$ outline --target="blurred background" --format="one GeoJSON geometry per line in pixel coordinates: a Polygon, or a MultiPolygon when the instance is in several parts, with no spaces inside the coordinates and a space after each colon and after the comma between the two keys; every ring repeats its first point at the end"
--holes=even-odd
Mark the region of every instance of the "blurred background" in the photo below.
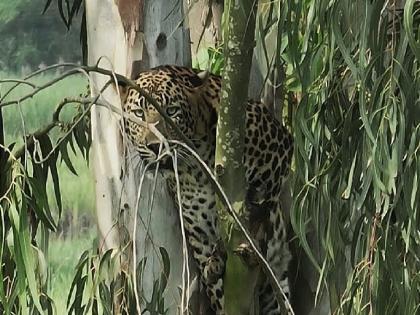
{"type": "MultiPolygon", "coordinates": [[[[42,15],[46,0],[1,0],[0,8],[0,78],[22,78],[32,72],[53,64],[65,62],[81,63],[82,59],[80,40],[81,13],[74,20],[70,29],[67,29],[60,17],[58,7],[53,5],[42,15]]],[[[62,193],[63,210],[60,219],[51,181],[49,181],[48,194],[51,198],[50,205],[59,225],[58,232],[51,234],[49,252],[47,257],[50,269],[50,295],[55,301],[59,314],[65,314],[65,305],[67,296],[79,257],[84,250],[92,247],[96,232],[96,226],[94,212],[94,186],[89,165],[80,153],[75,155],[70,149],[69,155],[77,174],[74,174],[63,164],[58,168],[62,193]]],[[[73,76],[60,82],[53,88],[45,90],[32,99],[25,102],[25,106],[15,106],[5,107],[3,111],[6,143],[14,142],[18,145],[23,143],[23,135],[29,133],[51,121],[51,115],[58,102],[68,95],[78,95],[86,89],[87,81],[81,76],[73,76]]],[[[15,99],[28,92],[30,88],[21,87],[8,96],[9,99],[15,99]]],[[[38,76],[35,82],[38,86],[52,79],[54,73],[38,76]]],[[[0,84],[0,95],[8,88],[9,84],[0,84]]],[[[71,108],[62,114],[71,117],[71,108]]]]}

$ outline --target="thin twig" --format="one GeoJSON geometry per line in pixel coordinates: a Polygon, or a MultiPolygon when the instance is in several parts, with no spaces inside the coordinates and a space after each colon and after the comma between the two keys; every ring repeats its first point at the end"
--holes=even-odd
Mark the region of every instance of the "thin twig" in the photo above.
{"type": "MultiPolygon", "coordinates": [[[[25,77],[24,78],[25,81],[35,76],[53,69],[64,67],[78,67],[78,65],[73,63],[63,63],[61,64],[55,64],[47,67],[43,69],[38,70],[30,74],[25,77]]],[[[0,101],[0,103],[16,88],[22,83],[20,82],[18,82],[7,91],[5,93],[1,98],[0,101]]]]}
{"type": "MultiPolygon", "coordinates": [[[[57,106],[52,116],[53,118],[51,123],[44,127],[39,129],[32,134],[26,137],[27,141],[26,145],[28,148],[34,145],[35,141],[41,137],[47,134],[54,128],[61,125],[62,123],[60,120],[60,114],[65,105],[72,103],[89,104],[85,110],[80,116],[72,125],[70,129],[66,132],[65,136],[61,138],[47,155],[40,160],[35,162],[39,164],[45,162],[55,151],[59,146],[82,120],[89,112],[91,107],[96,103],[97,103],[102,94],[105,90],[111,83],[109,80],[102,88],[97,96],[92,98],[69,97],[62,100],[57,106]]],[[[23,146],[17,150],[15,154],[15,158],[20,158],[24,154],[26,150],[25,146],[23,146]]]]}
{"type": "Polygon", "coordinates": [[[188,314],[188,298],[190,294],[189,290],[190,278],[190,273],[188,263],[188,254],[187,241],[186,237],[183,217],[182,212],[182,205],[181,198],[180,183],[178,171],[177,151],[174,148],[172,156],[172,159],[174,170],[177,190],[176,191],[178,206],[180,223],[182,239],[183,264],[182,275],[182,284],[181,307],[181,314],[188,314]],[[185,297],[187,297],[187,305],[185,302],[185,297]],[[187,284],[187,290],[185,290],[185,284],[187,284]],[[186,280],[185,277],[185,272],[186,274],[186,280]]]}
{"type": "MultiPolygon", "coordinates": [[[[79,70],[76,68],[68,71],[64,73],[58,77],[53,80],[49,81],[44,84],[39,86],[31,92],[25,95],[19,99],[5,102],[0,103],[0,107],[4,107],[20,103],[30,98],[31,98],[43,90],[51,86],[68,77],[69,76],[79,73],[79,70]]],[[[20,84],[22,83],[18,83],[16,84],[20,84]]]]}
{"type": "Polygon", "coordinates": [[[36,88],[36,85],[30,82],[24,80],[16,79],[2,79],[1,81],[0,79],[0,83],[18,83],[18,85],[21,84],[28,85],[33,88],[36,88]]]}
{"type": "MultiPolygon", "coordinates": [[[[56,108],[53,114],[53,120],[48,125],[37,130],[33,133],[26,137],[26,145],[21,146],[14,154],[16,160],[23,156],[27,148],[29,148],[33,146],[36,140],[47,134],[54,128],[61,125],[63,123],[59,119],[60,112],[66,104],[73,103],[78,103],[85,104],[93,101],[90,99],[70,98],[66,98],[59,103],[56,108]]],[[[40,163],[44,162],[51,154],[49,153],[46,158],[39,162],[40,163]]]]}
{"type": "Polygon", "coordinates": [[[69,76],[80,73],[82,71],[88,73],[92,72],[102,74],[108,76],[118,82],[122,82],[139,93],[139,94],[145,98],[147,102],[151,104],[159,113],[165,121],[174,131],[180,138],[184,142],[191,148],[196,148],[192,141],[183,134],[178,127],[165,112],[157,101],[145,90],[136,84],[136,82],[125,77],[112,71],[94,66],[80,66],[73,69],[69,70],[58,77],[40,86],[32,92],[25,95],[17,100],[13,100],[6,102],[0,104],[0,108],[3,107],[13,105],[31,98],[41,91],[53,85],[69,76]]]}

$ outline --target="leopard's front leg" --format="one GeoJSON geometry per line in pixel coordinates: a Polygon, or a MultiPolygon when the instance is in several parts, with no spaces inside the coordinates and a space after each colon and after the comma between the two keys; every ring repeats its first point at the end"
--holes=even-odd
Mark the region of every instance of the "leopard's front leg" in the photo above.
{"type": "Polygon", "coordinates": [[[193,256],[197,263],[200,271],[201,281],[204,286],[212,307],[217,315],[224,315],[224,296],[223,279],[225,268],[226,255],[223,243],[220,237],[214,191],[209,187],[190,179],[186,181],[185,176],[181,182],[181,200],[184,225],[187,236],[189,247],[193,252],[193,256]]]}

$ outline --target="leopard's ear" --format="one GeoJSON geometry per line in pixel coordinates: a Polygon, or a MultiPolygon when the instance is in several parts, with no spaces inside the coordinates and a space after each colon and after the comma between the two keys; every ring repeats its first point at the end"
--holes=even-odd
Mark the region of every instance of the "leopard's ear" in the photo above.
{"type": "Polygon", "coordinates": [[[207,70],[203,70],[205,71],[202,71],[198,73],[197,72],[197,77],[201,79],[203,82],[207,81],[207,80],[209,77],[210,76],[210,72],[207,70]]]}
{"type": "Polygon", "coordinates": [[[205,71],[198,72],[197,74],[190,77],[189,76],[189,81],[191,84],[193,88],[198,88],[202,87],[206,83],[208,79],[210,74],[209,71],[205,70],[205,71]]]}
{"type": "Polygon", "coordinates": [[[117,93],[119,93],[122,104],[126,99],[128,94],[129,88],[128,84],[125,82],[121,80],[117,80],[117,83],[114,82],[113,84],[117,91],[117,93]]]}

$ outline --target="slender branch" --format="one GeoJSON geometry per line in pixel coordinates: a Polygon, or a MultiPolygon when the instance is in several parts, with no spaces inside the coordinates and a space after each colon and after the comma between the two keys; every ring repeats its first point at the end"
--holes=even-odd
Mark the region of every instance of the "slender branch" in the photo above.
{"type": "Polygon", "coordinates": [[[59,118],[61,111],[65,105],[70,103],[89,104],[88,108],[85,111],[71,127],[65,135],[44,158],[40,161],[35,161],[38,163],[42,163],[49,158],[61,143],[74,129],[83,118],[89,113],[90,109],[98,100],[107,87],[112,83],[109,79],[101,89],[99,93],[96,97],[90,98],[79,98],[81,97],[73,98],[66,98],[61,101],[57,106],[52,116],[53,116],[52,122],[45,127],[38,130],[34,133],[28,137],[26,144],[17,150],[17,152],[14,156],[15,158],[19,158],[25,153],[25,148],[34,145],[35,140],[50,132],[53,128],[61,125],[62,123],[59,118]]]}
{"type": "MultiPolygon", "coordinates": [[[[145,90],[137,85],[134,81],[127,78],[110,70],[105,69],[95,66],[80,66],[73,69],[69,70],[58,77],[40,86],[24,96],[17,100],[13,100],[6,102],[0,104],[0,108],[3,107],[18,104],[34,96],[41,91],[53,85],[69,76],[80,73],[82,71],[89,73],[93,72],[105,75],[110,77],[110,79],[117,82],[121,82],[125,84],[136,91],[148,101],[159,113],[163,118],[168,125],[175,131],[182,141],[183,141],[191,147],[194,148],[195,146],[191,140],[186,137],[161,107],[159,103],[145,90]]],[[[112,108],[113,112],[115,110],[112,108]]]]}
{"type": "MultiPolygon", "coordinates": [[[[25,95],[19,99],[10,101],[4,102],[0,104],[0,108],[11,105],[16,104],[22,103],[24,101],[30,98],[31,98],[43,90],[55,84],[69,76],[79,73],[79,69],[72,69],[68,71],[67,71],[53,80],[49,81],[46,83],[33,90],[32,92],[25,95]]],[[[21,82],[20,82],[16,84],[21,84],[21,82]]],[[[7,94],[10,90],[6,92],[7,94]]]]}
{"type": "MultiPolygon", "coordinates": [[[[40,74],[48,71],[54,69],[64,67],[78,67],[78,65],[73,63],[63,63],[59,64],[55,64],[47,67],[43,69],[38,70],[24,77],[24,81],[25,81],[31,78],[40,74]]],[[[0,99],[0,103],[16,88],[22,83],[20,82],[18,82],[8,90],[0,99]]]]}
{"type": "MultiPolygon", "coordinates": [[[[53,120],[48,125],[38,129],[33,133],[27,136],[26,145],[22,145],[19,149],[17,149],[13,155],[16,160],[23,156],[25,152],[25,148],[28,147],[28,148],[33,146],[36,140],[47,134],[54,128],[61,125],[63,123],[59,119],[60,112],[66,104],[78,102],[79,103],[84,103],[84,100],[78,100],[70,98],[66,98],[57,105],[56,109],[53,114],[53,120]]],[[[11,162],[10,156],[8,162],[11,162]]]]}
{"type": "Polygon", "coordinates": [[[17,85],[22,84],[31,86],[32,88],[36,88],[36,85],[30,82],[24,80],[16,79],[2,79],[1,81],[0,79],[0,83],[17,83],[17,85]]]}
{"type": "Polygon", "coordinates": [[[73,68],[79,67],[79,65],[75,63],[58,63],[46,67],[42,69],[37,70],[24,77],[24,80],[27,80],[33,77],[48,71],[51,70],[59,68],[68,67],[75,67],[73,68]]]}

